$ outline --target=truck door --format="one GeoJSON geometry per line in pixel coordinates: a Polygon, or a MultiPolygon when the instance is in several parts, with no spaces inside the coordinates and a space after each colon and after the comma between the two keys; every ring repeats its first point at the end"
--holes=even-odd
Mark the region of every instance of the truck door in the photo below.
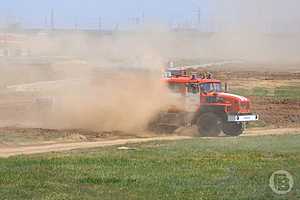
{"type": "Polygon", "coordinates": [[[185,110],[188,112],[196,112],[198,109],[200,105],[200,91],[199,84],[193,83],[191,84],[186,84],[185,102],[185,110]]]}

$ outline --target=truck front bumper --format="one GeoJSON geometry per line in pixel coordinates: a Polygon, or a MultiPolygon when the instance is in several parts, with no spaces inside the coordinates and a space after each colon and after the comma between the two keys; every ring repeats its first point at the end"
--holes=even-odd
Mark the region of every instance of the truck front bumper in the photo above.
{"type": "Polygon", "coordinates": [[[259,116],[254,114],[249,114],[251,115],[228,115],[228,122],[246,122],[257,121],[259,120],[259,116]]]}

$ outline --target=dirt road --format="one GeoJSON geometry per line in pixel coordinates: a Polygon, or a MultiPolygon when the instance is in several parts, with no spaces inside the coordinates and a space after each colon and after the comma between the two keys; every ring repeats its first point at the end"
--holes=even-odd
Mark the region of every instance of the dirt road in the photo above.
{"type": "Polygon", "coordinates": [[[296,134],[300,134],[300,128],[283,128],[277,129],[278,128],[274,129],[257,129],[247,130],[244,135],[241,136],[243,137],[260,136],[275,135],[273,136],[280,135],[287,135],[296,134]]]}
{"type": "MultiPolygon", "coordinates": [[[[194,137],[188,136],[165,136],[161,137],[141,138],[124,139],[110,140],[105,140],[90,142],[63,143],[49,144],[30,146],[16,147],[0,148],[0,157],[5,158],[12,156],[21,155],[37,154],[40,153],[55,152],[68,151],[78,149],[84,149],[100,147],[112,146],[125,145],[129,144],[156,141],[171,141],[178,140],[191,139],[194,137]]],[[[253,130],[249,130],[241,137],[252,137],[256,136],[275,135],[300,134],[300,128],[286,128],[282,129],[271,129],[263,130],[265,129],[253,130]]],[[[204,138],[207,139],[217,139],[215,138],[204,138]]]]}
{"type": "Polygon", "coordinates": [[[94,148],[99,147],[113,146],[130,144],[134,143],[138,143],[156,141],[168,141],[177,140],[190,139],[193,137],[183,136],[168,136],[164,137],[142,138],[129,139],[107,140],[98,141],[94,142],[88,142],[66,143],[61,143],[46,145],[34,146],[18,147],[8,148],[4,148],[0,149],[0,157],[8,157],[18,155],[24,155],[41,153],[52,152],[57,152],[73,150],[78,149],[94,148]]]}

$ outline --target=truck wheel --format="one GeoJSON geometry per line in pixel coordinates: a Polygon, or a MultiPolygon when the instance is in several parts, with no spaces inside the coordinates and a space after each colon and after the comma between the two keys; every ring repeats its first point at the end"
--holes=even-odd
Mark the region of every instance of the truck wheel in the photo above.
{"type": "Polygon", "coordinates": [[[171,134],[175,132],[179,127],[173,126],[165,125],[155,124],[157,125],[152,125],[148,127],[148,130],[158,134],[171,134]]]}
{"type": "Polygon", "coordinates": [[[243,124],[241,123],[235,123],[229,122],[225,122],[223,125],[222,130],[223,128],[223,133],[229,136],[238,136],[242,134],[244,130],[243,124]]]}
{"type": "Polygon", "coordinates": [[[219,135],[221,132],[221,127],[222,121],[220,117],[213,113],[205,113],[201,115],[200,116],[197,121],[198,133],[199,131],[200,136],[208,136],[212,137],[219,136],[219,135]]]}
{"type": "Polygon", "coordinates": [[[154,117],[148,124],[148,130],[159,134],[171,134],[175,132],[178,128],[182,126],[182,124],[181,126],[183,120],[182,116],[179,115],[174,113],[160,113],[154,117]]]}

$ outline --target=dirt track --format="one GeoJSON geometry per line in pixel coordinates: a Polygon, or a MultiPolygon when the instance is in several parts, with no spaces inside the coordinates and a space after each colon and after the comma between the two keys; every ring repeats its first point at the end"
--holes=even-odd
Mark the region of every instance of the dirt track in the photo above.
{"type": "Polygon", "coordinates": [[[245,134],[241,136],[243,137],[260,136],[275,135],[273,136],[280,135],[287,135],[296,134],[300,134],[300,128],[282,128],[278,129],[257,129],[247,130],[245,134]]]}
{"type": "MultiPolygon", "coordinates": [[[[189,139],[194,139],[190,136],[166,136],[162,137],[138,138],[125,139],[107,140],[103,140],[91,142],[62,143],[47,144],[43,145],[29,146],[18,147],[0,148],[0,157],[6,158],[11,156],[22,155],[26,155],[42,153],[53,152],[58,152],[74,150],[79,149],[84,149],[101,147],[112,146],[125,145],[129,144],[156,141],[169,141],[189,139]]],[[[258,136],[275,135],[273,136],[279,135],[300,134],[300,128],[285,128],[283,129],[272,129],[262,130],[264,129],[256,130],[251,130],[245,132],[247,133],[241,137],[253,137],[258,136]]],[[[202,138],[205,139],[217,139],[215,138],[202,138]]]]}
{"type": "Polygon", "coordinates": [[[163,137],[143,138],[127,139],[109,140],[105,140],[93,142],[88,142],[66,143],[61,143],[46,145],[22,147],[6,148],[4,148],[0,149],[0,157],[8,157],[18,155],[24,155],[41,153],[52,152],[56,152],[67,151],[77,149],[82,149],[91,148],[102,147],[120,145],[124,145],[133,143],[137,143],[155,141],[164,141],[169,140],[167,141],[176,140],[190,139],[193,137],[183,136],[169,136],[167,137],[163,137]]]}

